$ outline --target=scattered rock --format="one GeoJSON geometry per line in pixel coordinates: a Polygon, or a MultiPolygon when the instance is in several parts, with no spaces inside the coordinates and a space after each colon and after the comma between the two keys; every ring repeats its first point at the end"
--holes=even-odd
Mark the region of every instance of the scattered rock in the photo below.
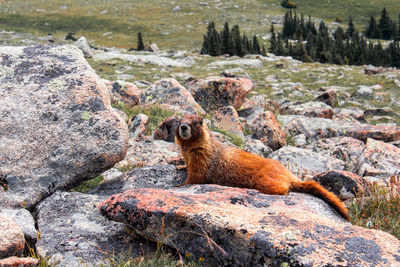
{"type": "Polygon", "coordinates": [[[29,244],[32,249],[36,243],[37,239],[37,232],[35,228],[35,223],[34,219],[28,210],[24,209],[15,210],[9,209],[2,209],[0,206],[0,213],[4,214],[8,216],[14,220],[18,225],[22,231],[24,235],[25,241],[29,244]]]}
{"type": "Polygon", "coordinates": [[[85,37],[83,36],[76,41],[72,44],[81,50],[85,58],[93,58],[94,55],[85,37]]]}
{"type": "Polygon", "coordinates": [[[24,235],[18,224],[10,217],[6,214],[0,213],[0,259],[13,256],[21,256],[23,252],[25,242],[24,235]]]}
{"type": "Polygon", "coordinates": [[[234,78],[250,78],[250,77],[246,71],[244,69],[240,68],[230,68],[232,69],[227,69],[222,72],[221,75],[221,76],[225,77],[234,78]]]}
{"type": "Polygon", "coordinates": [[[332,170],[320,173],[312,177],[312,181],[313,180],[318,182],[330,191],[334,193],[338,196],[343,200],[348,200],[353,198],[360,192],[364,192],[367,186],[367,182],[362,178],[355,173],[339,170],[332,170]]]}
{"type": "Polygon", "coordinates": [[[181,7],[179,6],[175,6],[172,10],[172,12],[176,12],[181,11],[181,7]]]}
{"type": "Polygon", "coordinates": [[[118,81],[116,82],[112,82],[107,80],[103,80],[108,88],[109,88],[111,99],[111,103],[113,104],[117,104],[121,102],[127,105],[132,106],[139,105],[140,103],[140,99],[143,94],[143,93],[134,83],[118,81]]]}
{"type": "Polygon", "coordinates": [[[364,116],[395,116],[394,110],[388,107],[383,107],[385,108],[368,108],[364,110],[364,116]]]}
{"type": "Polygon", "coordinates": [[[123,172],[115,168],[113,168],[111,169],[106,171],[102,173],[103,177],[103,181],[101,182],[109,181],[115,179],[115,178],[124,174],[123,172]]]}
{"type": "Polygon", "coordinates": [[[35,267],[39,266],[39,260],[35,258],[30,257],[26,258],[12,257],[8,257],[10,258],[0,259],[0,266],[3,267],[27,267],[35,267]]]}
{"type": "Polygon", "coordinates": [[[207,111],[212,111],[222,107],[228,106],[232,106],[236,109],[240,107],[245,101],[245,97],[249,91],[253,89],[253,84],[250,79],[240,78],[211,77],[204,80],[201,80],[190,86],[193,93],[194,99],[207,111]]]}
{"type": "Polygon", "coordinates": [[[333,108],[335,108],[338,103],[338,97],[335,91],[333,90],[327,90],[327,91],[322,94],[322,95],[319,96],[314,100],[323,102],[326,104],[332,107],[333,108]]]}
{"type": "Polygon", "coordinates": [[[223,107],[218,109],[214,114],[212,122],[212,125],[217,128],[222,129],[236,136],[240,136],[243,140],[244,137],[238,114],[235,109],[231,106],[226,106],[228,107],[223,107]]]}
{"type": "Polygon", "coordinates": [[[148,116],[144,114],[139,114],[134,117],[131,120],[129,124],[129,137],[132,138],[141,138],[146,135],[146,130],[149,120],[148,116]]]}
{"type": "Polygon", "coordinates": [[[135,168],[129,171],[122,176],[118,176],[111,180],[105,181],[89,193],[107,197],[111,195],[123,192],[130,189],[146,188],[150,188],[171,189],[182,183],[186,180],[187,174],[186,170],[178,170],[175,165],[167,164],[156,164],[154,165],[135,168]]]}
{"type": "Polygon", "coordinates": [[[317,173],[335,169],[339,170],[343,170],[345,166],[345,162],[336,158],[321,154],[317,153],[307,149],[294,147],[290,146],[284,146],[272,154],[272,158],[277,160],[299,177],[311,177],[317,173]]]}
{"type": "Polygon", "coordinates": [[[230,65],[234,66],[236,65],[242,67],[263,67],[263,64],[261,60],[257,59],[229,59],[231,60],[227,60],[215,61],[207,65],[207,67],[215,67],[230,66],[230,65]]]}
{"type": "Polygon", "coordinates": [[[138,256],[142,250],[146,251],[146,247],[147,242],[133,238],[127,233],[123,224],[110,221],[101,216],[97,207],[97,203],[104,200],[105,197],[84,194],[76,192],[57,192],[39,204],[36,208],[38,229],[41,233],[37,246],[38,252],[42,257],[49,258],[49,263],[57,263],[57,266],[81,266],[82,262],[88,265],[94,266],[100,264],[110,264],[109,260],[112,255],[120,255],[129,251],[134,256],[138,256]]]}
{"type": "Polygon", "coordinates": [[[27,47],[0,47],[0,57],[3,61],[0,79],[0,113],[3,117],[0,121],[0,157],[2,161],[0,168],[0,180],[9,187],[7,191],[0,190],[0,206],[13,208],[22,207],[31,209],[42,199],[59,189],[67,189],[102,172],[124,158],[128,143],[128,131],[126,125],[111,106],[107,88],[84,58],[79,50],[73,46],[38,46],[27,47]]]}
{"type": "Polygon", "coordinates": [[[366,144],[365,149],[362,156],[361,164],[359,172],[359,175],[364,176],[377,176],[381,177],[388,178],[393,175],[400,175],[400,148],[397,147],[388,143],[383,142],[368,138],[366,144]]]}
{"type": "Polygon", "coordinates": [[[163,121],[157,128],[154,133],[153,138],[156,140],[163,140],[169,142],[173,142],[175,141],[175,137],[176,129],[178,126],[180,121],[181,121],[180,117],[176,116],[172,116],[163,121]]]}
{"type": "MultiPolygon", "coordinates": [[[[158,44],[153,43],[145,47],[145,50],[149,52],[153,52],[155,53],[160,51],[157,45],[158,44]]],[[[179,63],[180,63],[180,61],[176,61],[179,63]]],[[[190,68],[190,65],[189,66],[190,68]]]]}
{"type": "Polygon", "coordinates": [[[316,117],[332,119],[333,115],[333,111],[332,108],[323,102],[317,101],[312,101],[310,102],[306,102],[306,103],[290,105],[285,107],[281,112],[288,114],[297,115],[301,115],[309,117],[316,117]]]}
{"type": "Polygon", "coordinates": [[[362,122],[365,122],[364,111],[359,108],[355,107],[350,107],[348,108],[335,108],[334,111],[334,115],[333,119],[338,120],[344,120],[348,122],[353,122],[353,123],[357,122],[355,120],[362,122]]]}
{"type": "Polygon", "coordinates": [[[276,150],[285,145],[286,145],[285,134],[276,120],[274,115],[271,111],[267,111],[260,114],[250,121],[247,122],[250,127],[250,131],[252,132],[252,138],[261,140],[264,144],[271,148],[271,149],[276,150]]]}
{"type": "Polygon", "coordinates": [[[145,90],[143,102],[149,105],[154,105],[156,104],[164,106],[168,105],[172,108],[179,112],[184,113],[199,114],[205,114],[205,113],[201,106],[197,103],[193,97],[179,82],[172,78],[167,78],[158,81],[150,86],[145,90]]]}
{"type": "Polygon", "coordinates": [[[352,96],[354,98],[369,99],[373,99],[374,94],[372,88],[368,87],[370,86],[361,85],[359,86],[358,86],[355,92],[352,96]]]}
{"type": "Polygon", "coordinates": [[[245,118],[247,122],[251,122],[254,118],[258,116],[264,112],[264,109],[260,106],[254,106],[252,107],[241,109],[238,111],[238,116],[242,118],[245,118]]]}
{"type": "Polygon", "coordinates": [[[125,223],[137,231],[136,233],[154,241],[164,241],[167,245],[177,247],[181,254],[190,253],[194,258],[203,257],[207,266],[284,266],[289,264],[293,266],[341,266],[399,265],[399,254],[400,241],[388,233],[353,226],[339,218],[325,202],[309,195],[293,193],[287,196],[266,195],[253,190],[225,187],[214,185],[194,185],[171,190],[151,189],[130,190],[112,197],[101,204],[101,213],[109,219],[125,223]]]}
{"type": "Polygon", "coordinates": [[[267,158],[272,154],[273,150],[269,147],[259,140],[255,139],[249,139],[246,143],[244,150],[248,152],[262,156],[267,158]]]}
{"type": "Polygon", "coordinates": [[[369,75],[373,74],[377,74],[382,72],[383,70],[383,68],[381,67],[377,67],[369,65],[370,66],[364,66],[364,70],[365,74],[369,75]]]}

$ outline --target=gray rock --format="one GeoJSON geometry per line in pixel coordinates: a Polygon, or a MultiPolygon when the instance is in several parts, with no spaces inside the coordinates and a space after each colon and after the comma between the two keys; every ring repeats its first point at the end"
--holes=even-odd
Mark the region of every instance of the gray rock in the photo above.
{"type": "Polygon", "coordinates": [[[10,217],[17,223],[24,234],[25,240],[27,241],[31,248],[33,248],[36,243],[37,239],[37,232],[35,227],[35,223],[34,219],[29,211],[25,209],[14,210],[12,209],[2,209],[0,206],[0,213],[2,213],[10,217]]]}
{"type": "Polygon", "coordinates": [[[105,181],[109,181],[115,179],[115,178],[124,174],[123,172],[115,168],[111,168],[113,169],[108,170],[103,173],[103,182],[105,181]]]}
{"type": "Polygon", "coordinates": [[[277,160],[298,176],[301,177],[311,177],[317,173],[327,171],[332,169],[341,170],[345,169],[345,162],[332,157],[319,154],[307,149],[294,147],[290,146],[285,146],[276,151],[272,154],[272,158],[277,160]]]}
{"type": "Polygon", "coordinates": [[[354,98],[368,99],[372,99],[374,95],[373,89],[368,86],[363,85],[359,85],[361,86],[358,86],[355,92],[352,96],[354,98]]]}
{"type": "Polygon", "coordinates": [[[172,10],[172,12],[176,12],[181,11],[181,7],[178,5],[179,6],[175,6],[172,10]]]}
{"type": "Polygon", "coordinates": [[[90,46],[87,41],[85,37],[83,36],[76,41],[72,44],[81,50],[83,54],[86,58],[93,58],[94,55],[92,50],[91,50],[90,46]]]}
{"type": "Polygon", "coordinates": [[[272,154],[273,150],[269,147],[259,140],[255,139],[249,139],[246,143],[244,150],[251,153],[260,155],[267,158],[268,157],[272,154]]]}
{"type": "Polygon", "coordinates": [[[135,168],[121,176],[118,176],[111,180],[105,181],[89,193],[104,196],[108,196],[126,191],[130,189],[147,188],[153,188],[170,189],[182,183],[186,180],[186,171],[177,169],[174,165],[168,164],[159,164],[155,165],[135,168]]]}
{"type": "Polygon", "coordinates": [[[131,119],[131,121],[129,125],[129,137],[132,138],[139,138],[144,136],[145,134],[149,119],[147,115],[143,114],[139,114],[137,115],[131,119]]]}
{"type": "Polygon", "coordinates": [[[0,184],[6,185],[8,191],[0,190],[0,204],[4,207],[24,207],[31,209],[42,199],[59,189],[67,189],[85,180],[89,179],[110,168],[117,162],[123,159],[126,153],[128,142],[128,133],[126,125],[110,105],[110,97],[104,84],[88,64],[78,49],[73,46],[34,46],[30,47],[0,47],[0,57],[2,61],[0,68],[0,113],[3,117],[0,121],[0,184]]]}
{"type": "Polygon", "coordinates": [[[38,229],[41,233],[37,246],[38,253],[43,257],[48,257],[50,263],[57,262],[57,266],[81,266],[83,261],[87,266],[97,266],[101,264],[110,264],[109,259],[114,255],[120,255],[129,251],[133,257],[138,256],[142,250],[146,251],[146,243],[142,240],[133,238],[127,233],[123,224],[110,221],[101,216],[97,207],[97,203],[103,200],[104,197],[93,195],[89,195],[76,192],[71,193],[65,192],[57,192],[39,204],[36,208],[38,229]]]}
{"type": "Polygon", "coordinates": [[[233,59],[235,60],[229,59],[231,60],[225,60],[215,61],[213,62],[208,64],[207,67],[217,67],[228,66],[233,65],[231,66],[247,67],[263,67],[263,64],[261,60],[257,59],[233,59]]]}

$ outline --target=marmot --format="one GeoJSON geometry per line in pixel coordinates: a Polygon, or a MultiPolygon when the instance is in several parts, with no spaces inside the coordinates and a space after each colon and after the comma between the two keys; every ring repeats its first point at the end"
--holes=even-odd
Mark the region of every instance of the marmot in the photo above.
{"type": "Polygon", "coordinates": [[[202,118],[196,115],[185,115],[180,121],[176,130],[175,142],[179,145],[187,167],[188,173],[187,180],[179,186],[190,184],[216,184],[228,186],[255,189],[265,194],[286,195],[291,191],[309,193],[323,199],[347,220],[350,220],[346,206],[335,194],[325,189],[318,183],[314,181],[301,181],[276,160],[266,158],[223,144],[211,136],[211,134],[202,118]]]}

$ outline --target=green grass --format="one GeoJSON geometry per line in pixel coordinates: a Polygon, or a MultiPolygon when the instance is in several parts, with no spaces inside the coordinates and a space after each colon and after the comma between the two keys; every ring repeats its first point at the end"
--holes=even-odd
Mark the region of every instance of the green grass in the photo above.
{"type": "Polygon", "coordinates": [[[372,229],[377,229],[385,231],[393,235],[400,240],[400,177],[392,176],[387,187],[382,187],[375,184],[366,192],[359,194],[348,206],[351,218],[351,222],[355,225],[361,226],[372,229]]]}
{"type": "Polygon", "coordinates": [[[77,192],[86,193],[91,190],[97,186],[103,181],[104,177],[102,174],[84,182],[77,186],[71,189],[72,192],[77,192]]]}

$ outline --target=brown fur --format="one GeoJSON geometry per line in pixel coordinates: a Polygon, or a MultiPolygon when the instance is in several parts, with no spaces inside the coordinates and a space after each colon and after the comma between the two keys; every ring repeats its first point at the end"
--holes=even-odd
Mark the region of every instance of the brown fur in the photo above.
{"type": "Polygon", "coordinates": [[[228,146],[221,143],[212,137],[207,127],[203,122],[202,118],[194,115],[185,115],[179,123],[176,133],[176,143],[180,146],[188,171],[188,176],[186,181],[181,185],[194,184],[204,184],[208,183],[213,184],[254,189],[266,194],[285,195],[292,191],[309,193],[318,197],[324,200],[329,204],[341,215],[347,220],[349,220],[348,210],[343,202],[333,193],[325,189],[318,183],[314,181],[301,181],[276,160],[266,158],[253,154],[249,153],[237,148],[228,146]],[[190,136],[185,139],[180,135],[180,130],[181,125],[188,125],[190,128],[190,136]]]}

